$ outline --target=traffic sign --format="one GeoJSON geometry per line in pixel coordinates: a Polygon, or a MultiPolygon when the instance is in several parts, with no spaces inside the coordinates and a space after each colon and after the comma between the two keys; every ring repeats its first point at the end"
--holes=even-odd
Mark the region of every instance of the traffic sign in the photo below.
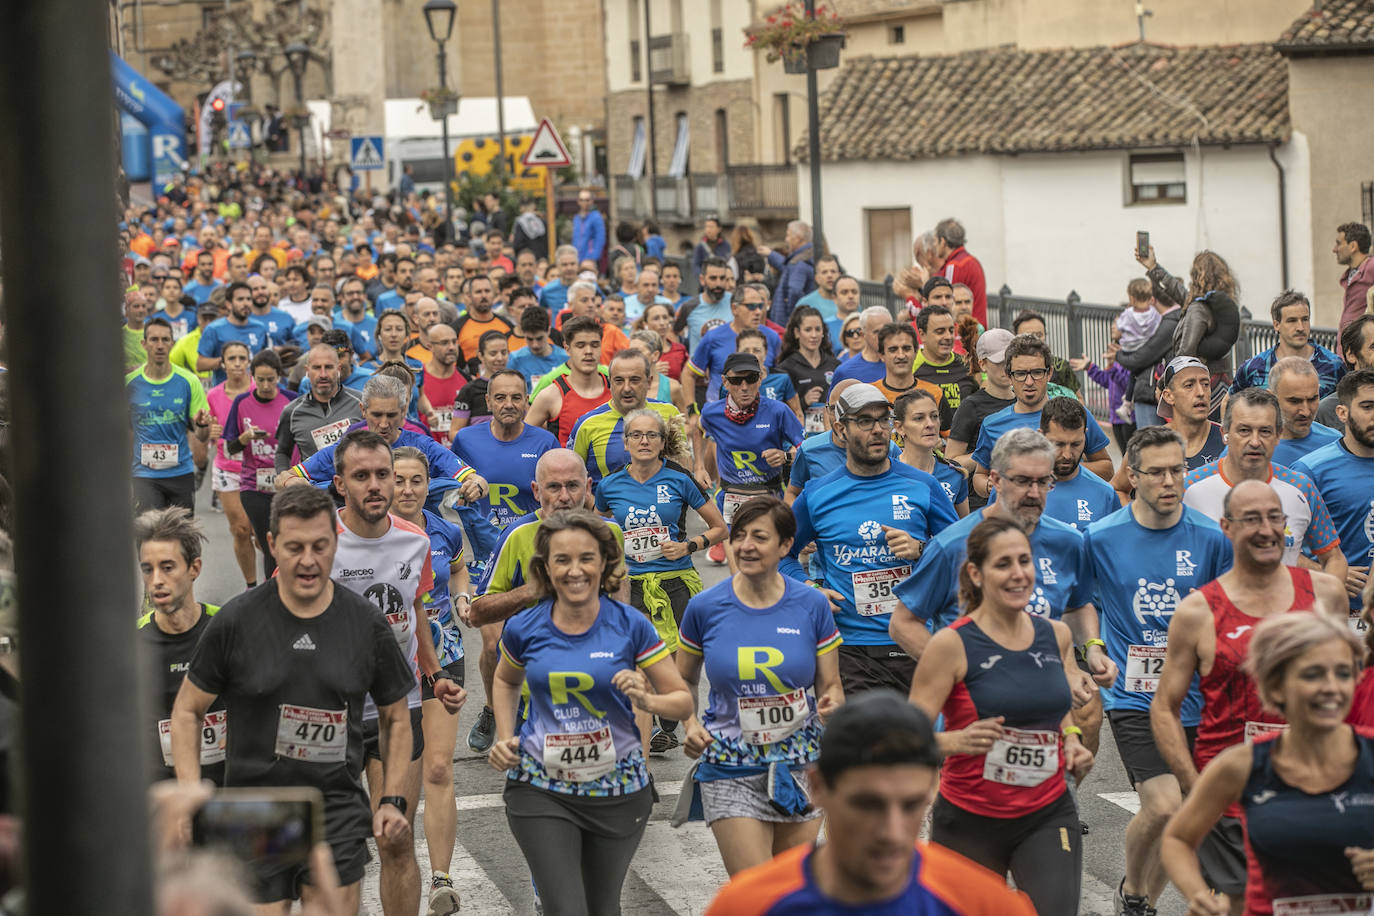
{"type": "Polygon", "coordinates": [[[350,167],[356,171],[362,171],[383,170],[385,163],[383,138],[378,136],[351,137],[350,144],[350,167]]]}
{"type": "Polygon", "coordinates": [[[548,168],[559,168],[571,166],[571,159],[567,149],[552,122],[546,116],[541,121],[533,139],[521,160],[526,167],[541,166],[548,168]]]}
{"type": "Polygon", "coordinates": [[[251,134],[246,123],[239,120],[233,120],[228,123],[228,145],[230,149],[250,149],[252,145],[251,134]]]}

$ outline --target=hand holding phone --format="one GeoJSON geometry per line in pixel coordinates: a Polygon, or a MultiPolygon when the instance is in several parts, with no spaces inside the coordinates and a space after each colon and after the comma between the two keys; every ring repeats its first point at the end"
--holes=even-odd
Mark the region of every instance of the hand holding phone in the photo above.
{"type": "Polygon", "coordinates": [[[1150,237],[1148,231],[1137,231],[1136,236],[1136,255],[1137,259],[1143,261],[1149,258],[1150,254],[1150,237]]]}
{"type": "Polygon", "coordinates": [[[193,845],[223,849],[242,861],[284,865],[307,866],[313,846],[324,841],[324,801],[320,791],[306,786],[274,789],[220,789],[193,815],[191,829],[193,845]]]}

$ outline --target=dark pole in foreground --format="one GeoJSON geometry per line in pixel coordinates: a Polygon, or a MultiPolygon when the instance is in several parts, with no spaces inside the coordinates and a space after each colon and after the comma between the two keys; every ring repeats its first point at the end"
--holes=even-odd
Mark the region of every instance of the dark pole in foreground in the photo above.
{"type": "Polygon", "coordinates": [[[12,141],[0,145],[0,240],[9,269],[5,280],[14,452],[12,478],[16,509],[16,572],[20,610],[19,646],[24,697],[22,724],[25,864],[29,914],[152,913],[144,751],[149,737],[137,710],[140,693],[133,616],[136,591],[131,553],[129,414],[124,392],[118,312],[122,292],[116,274],[113,96],[108,60],[107,5],[84,0],[5,3],[0,18],[0,123],[12,141]],[[57,373],[40,342],[55,328],[65,329],[68,358],[57,373]]]}
{"type": "Polygon", "coordinates": [[[500,0],[492,0],[493,42],[495,73],[495,90],[497,102],[498,154],[496,158],[496,175],[500,187],[504,190],[507,173],[507,155],[504,107],[502,52],[502,44],[500,20],[500,0]]]}
{"type": "Polygon", "coordinates": [[[650,0],[644,0],[644,23],[645,75],[648,143],[649,213],[656,221],[658,216],[656,181],[657,175],[655,110],[654,105],[652,69],[652,53],[650,49],[651,33],[650,0]]]}
{"type": "MultiPolygon", "coordinates": [[[[821,190],[821,159],[819,133],[818,90],[816,70],[808,53],[806,78],[807,84],[808,140],[809,175],[810,179],[813,252],[813,257],[819,257],[824,247],[824,242],[821,190]]],[[[806,0],[806,12],[809,17],[815,17],[815,0],[806,0]]]]}

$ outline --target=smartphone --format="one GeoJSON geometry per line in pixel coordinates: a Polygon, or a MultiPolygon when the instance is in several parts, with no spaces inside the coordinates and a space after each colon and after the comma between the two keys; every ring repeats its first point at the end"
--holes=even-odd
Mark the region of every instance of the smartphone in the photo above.
{"type": "Polygon", "coordinates": [[[219,849],[241,860],[267,864],[307,866],[312,847],[324,838],[324,802],[320,790],[308,787],[219,789],[194,816],[192,822],[192,839],[195,846],[219,849]]]}
{"type": "Polygon", "coordinates": [[[1150,242],[1149,233],[1145,231],[1137,231],[1136,236],[1136,242],[1137,256],[1142,259],[1148,258],[1150,249],[1150,242]]]}

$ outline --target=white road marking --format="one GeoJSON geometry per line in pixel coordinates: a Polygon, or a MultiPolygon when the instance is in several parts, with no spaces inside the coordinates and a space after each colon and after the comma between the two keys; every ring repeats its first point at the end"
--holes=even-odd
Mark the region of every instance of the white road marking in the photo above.
{"type": "Polygon", "coordinates": [[[1118,806],[1134,814],[1138,812],[1140,808],[1139,798],[1133,790],[1125,792],[1098,793],[1098,797],[1118,806]]]}

